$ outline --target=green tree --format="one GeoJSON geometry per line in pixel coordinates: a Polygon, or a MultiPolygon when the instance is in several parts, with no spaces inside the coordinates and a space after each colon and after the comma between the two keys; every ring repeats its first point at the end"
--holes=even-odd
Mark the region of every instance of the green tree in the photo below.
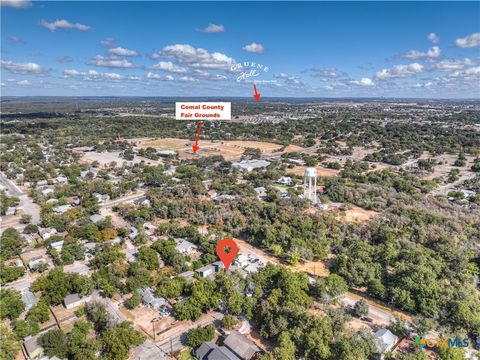
{"type": "Polygon", "coordinates": [[[130,347],[137,346],[144,342],[144,337],[138,331],[133,328],[132,323],[128,321],[126,321],[115,327],[109,328],[102,332],[101,338],[104,346],[103,354],[106,359],[117,360],[121,360],[128,359],[128,356],[130,347]]]}
{"type": "Polygon", "coordinates": [[[238,322],[237,318],[229,314],[228,314],[224,316],[221,322],[222,329],[223,328],[229,330],[234,328],[238,323],[238,322]]]}
{"type": "Polygon", "coordinates": [[[25,308],[25,304],[22,300],[20,292],[13,289],[8,289],[2,288],[0,291],[0,319],[4,319],[8,318],[12,320],[16,319],[23,312],[25,308]]]}
{"type": "Polygon", "coordinates": [[[138,306],[142,302],[142,298],[141,297],[137,295],[134,295],[125,301],[125,306],[129,309],[133,309],[138,306]]]}
{"type": "Polygon", "coordinates": [[[12,257],[20,254],[23,247],[23,240],[17,230],[13,228],[7,228],[0,237],[0,258],[3,260],[7,260],[12,258],[12,257]]]}
{"type": "Polygon", "coordinates": [[[331,274],[326,278],[321,278],[317,279],[316,284],[316,295],[324,301],[328,302],[333,300],[334,301],[343,294],[348,291],[348,286],[344,279],[340,276],[336,274],[331,274]]]}
{"type": "Polygon", "coordinates": [[[21,342],[16,340],[17,339],[14,333],[12,333],[6,325],[2,323],[0,326],[0,360],[14,360],[17,356],[17,355],[21,348],[21,342]]]}
{"type": "Polygon", "coordinates": [[[295,344],[292,340],[288,332],[282,332],[279,337],[279,341],[277,347],[273,351],[273,355],[274,359],[291,360],[295,360],[296,358],[295,353],[296,355],[296,348],[295,344]]]}
{"type": "Polygon", "coordinates": [[[45,354],[50,357],[56,356],[62,359],[66,357],[68,353],[68,349],[67,338],[65,334],[62,330],[58,329],[53,329],[42,335],[39,339],[39,343],[44,349],[45,354]]]}
{"type": "Polygon", "coordinates": [[[355,304],[353,310],[356,316],[363,317],[368,315],[368,313],[369,309],[368,304],[364,299],[359,299],[355,304]]]}
{"type": "Polygon", "coordinates": [[[194,348],[198,347],[203,343],[212,340],[214,336],[215,332],[215,328],[213,324],[210,324],[205,327],[199,327],[188,330],[186,341],[188,345],[194,348]]]}

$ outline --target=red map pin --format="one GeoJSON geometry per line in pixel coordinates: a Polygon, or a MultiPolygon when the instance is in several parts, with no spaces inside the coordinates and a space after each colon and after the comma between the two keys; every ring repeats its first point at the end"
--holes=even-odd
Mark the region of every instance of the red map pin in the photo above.
{"type": "Polygon", "coordinates": [[[227,272],[232,262],[235,258],[238,252],[238,247],[236,243],[233,239],[221,239],[217,244],[216,248],[216,252],[220,259],[223,263],[227,272]]]}

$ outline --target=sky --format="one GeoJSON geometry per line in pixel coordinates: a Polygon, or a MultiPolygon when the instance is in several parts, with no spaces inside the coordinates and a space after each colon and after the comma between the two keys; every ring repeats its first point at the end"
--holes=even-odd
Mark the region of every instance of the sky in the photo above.
{"type": "Polygon", "coordinates": [[[1,96],[235,96],[252,97],[254,81],[262,97],[355,97],[480,98],[480,2],[163,2],[117,1],[101,2],[1,0],[1,96]]]}

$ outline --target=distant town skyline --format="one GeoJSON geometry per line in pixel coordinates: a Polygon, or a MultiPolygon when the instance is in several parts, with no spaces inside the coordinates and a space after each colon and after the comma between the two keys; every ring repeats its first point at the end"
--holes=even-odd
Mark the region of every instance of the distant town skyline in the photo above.
{"type": "Polygon", "coordinates": [[[253,94],[251,81],[255,80],[263,97],[367,97],[434,98],[480,98],[480,2],[119,2],[33,2],[21,0],[2,1],[1,18],[1,96],[186,96],[199,97],[232,96],[249,97],[253,94]]]}

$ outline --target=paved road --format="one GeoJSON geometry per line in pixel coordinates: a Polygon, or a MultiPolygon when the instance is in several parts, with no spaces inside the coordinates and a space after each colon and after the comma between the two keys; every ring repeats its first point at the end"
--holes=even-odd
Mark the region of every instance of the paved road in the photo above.
{"type": "MultiPolygon", "coordinates": [[[[36,204],[33,201],[26,193],[22,192],[20,188],[12,181],[6,177],[7,176],[0,171],[0,183],[6,188],[8,196],[13,196],[18,197],[20,201],[17,207],[23,214],[27,214],[32,216],[31,224],[38,224],[40,221],[40,207],[36,204]]],[[[7,227],[12,227],[20,231],[25,227],[25,224],[21,224],[19,221],[21,216],[17,215],[15,216],[9,217],[6,221],[1,223],[0,228],[0,235],[7,227]]]]}
{"type": "MultiPolygon", "coordinates": [[[[389,313],[382,310],[369,305],[368,317],[369,317],[375,320],[384,324],[385,325],[387,325],[395,319],[394,316],[389,313]]],[[[357,300],[347,295],[341,298],[340,301],[344,306],[354,306],[357,300]]]]}
{"type": "Polygon", "coordinates": [[[2,172],[0,172],[0,184],[5,187],[8,195],[13,196],[20,196],[24,194],[10,179],[8,179],[6,175],[2,172]]]}
{"type": "Polygon", "coordinates": [[[162,339],[157,341],[156,343],[161,350],[168,354],[174,353],[186,347],[185,344],[186,333],[191,329],[199,326],[203,327],[207,325],[223,318],[223,314],[218,312],[210,312],[207,314],[202,316],[198,321],[192,322],[187,326],[182,326],[177,329],[173,329],[164,333],[160,335],[162,339]]]}

